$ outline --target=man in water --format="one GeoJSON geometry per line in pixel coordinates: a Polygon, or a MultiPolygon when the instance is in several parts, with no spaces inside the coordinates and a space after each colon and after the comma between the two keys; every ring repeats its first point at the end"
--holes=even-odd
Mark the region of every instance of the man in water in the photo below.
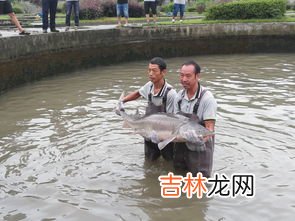
{"type": "MultiPolygon", "coordinates": [[[[200,124],[204,126],[211,131],[214,131],[216,118],[217,107],[217,103],[211,92],[200,84],[200,75],[201,67],[194,61],[188,61],[183,64],[180,71],[180,83],[182,84],[183,88],[176,96],[174,104],[174,113],[180,113],[198,119],[200,124]]],[[[195,176],[199,171],[206,177],[210,177],[212,169],[214,145],[214,137],[210,137],[201,138],[197,144],[175,143],[173,162],[175,169],[179,169],[183,171],[190,172],[195,176]]]]}
{"type": "MultiPolygon", "coordinates": [[[[174,99],[177,93],[172,87],[171,85],[166,82],[165,77],[167,70],[167,66],[164,60],[160,57],[156,57],[150,60],[148,67],[148,76],[150,81],[148,82],[138,90],[132,92],[123,98],[122,101],[124,103],[134,100],[139,99],[137,98],[142,97],[148,101],[148,104],[146,108],[146,114],[151,114],[160,112],[173,113],[174,109],[174,99]]],[[[160,151],[157,144],[150,142],[152,141],[145,140],[145,156],[147,160],[153,161],[157,159],[162,155],[165,160],[172,160],[173,156],[173,143],[168,144],[164,149],[160,151]]]]}

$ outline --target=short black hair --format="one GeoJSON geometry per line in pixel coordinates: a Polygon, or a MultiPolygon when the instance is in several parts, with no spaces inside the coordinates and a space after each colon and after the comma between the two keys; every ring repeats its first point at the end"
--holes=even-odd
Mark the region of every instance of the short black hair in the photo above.
{"type": "Polygon", "coordinates": [[[199,74],[201,72],[201,68],[195,61],[191,60],[186,62],[185,62],[181,65],[184,66],[193,65],[195,70],[195,74],[199,74]]]}
{"type": "Polygon", "coordinates": [[[150,60],[150,64],[154,64],[158,65],[160,70],[162,71],[166,69],[167,67],[166,63],[163,58],[159,57],[155,57],[150,60]]]}

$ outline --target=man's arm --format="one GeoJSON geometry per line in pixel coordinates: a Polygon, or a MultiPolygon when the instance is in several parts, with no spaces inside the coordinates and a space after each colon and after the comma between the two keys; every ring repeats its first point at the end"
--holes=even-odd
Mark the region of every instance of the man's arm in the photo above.
{"type": "MultiPolygon", "coordinates": [[[[214,132],[215,124],[215,120],[206,120],[204,121],[205,127],[206,128],[211,131],[214,132]]],[[[207,136],[203,138],[203,141],[206,142],[208,141],[211,136],[212,135],[208,136],[207,136]]]]}
{"type": "Polygon", "coordinates": [[[134,100],[138,99],[141,95],[140,94],[138,90],[133,92],[132,92],[123,98],[122,101],[124,103],[134,100]]]}
{"type": "Polygon", "coordinates": [[[215,120],[205,120],[204,123],[206,128],[211,131],[214,131],[215,125],[215,120]]]}
{"type": "Polygon", "coordinates": [[[177,92],[173,89],[172,89],[168,92],[167,96],[166,111],[168,113],[174,113],[174,101],[177,95],[177,92]]]}

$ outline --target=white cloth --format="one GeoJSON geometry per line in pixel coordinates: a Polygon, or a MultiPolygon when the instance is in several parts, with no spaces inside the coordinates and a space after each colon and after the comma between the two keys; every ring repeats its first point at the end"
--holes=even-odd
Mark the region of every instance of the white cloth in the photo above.
{"type": "Polygon", "coordinates": [[[186,0],[174,0],[174,4],[185,4],[186,2],[186,0]]]}

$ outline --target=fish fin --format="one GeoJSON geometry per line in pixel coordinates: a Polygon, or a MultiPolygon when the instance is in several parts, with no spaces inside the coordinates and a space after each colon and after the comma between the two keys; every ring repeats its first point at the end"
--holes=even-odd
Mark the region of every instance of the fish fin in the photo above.
{"type": "Polygon", "coordinates": [[[120,96],[119,99],[119,101],[123,101],[122,100],[125,96],[125,91],[123,91],[120,96]]]}
{"type": "Polygon", "coordinates": [[[151,142],[155,143],[159,143],[160,141],[159,140],[158,133],[157,135],[156,131],[152,130],[150,134],[150,138],[151,142]]]}
{"type": "Polygon", "coordinates": [[[172,136],[174,137],[171,137],[163,141],[158,143],[158,146],[159,150],[165,149],[163,148],[165,147],[176,138],[176,136],[172,136]]]}

